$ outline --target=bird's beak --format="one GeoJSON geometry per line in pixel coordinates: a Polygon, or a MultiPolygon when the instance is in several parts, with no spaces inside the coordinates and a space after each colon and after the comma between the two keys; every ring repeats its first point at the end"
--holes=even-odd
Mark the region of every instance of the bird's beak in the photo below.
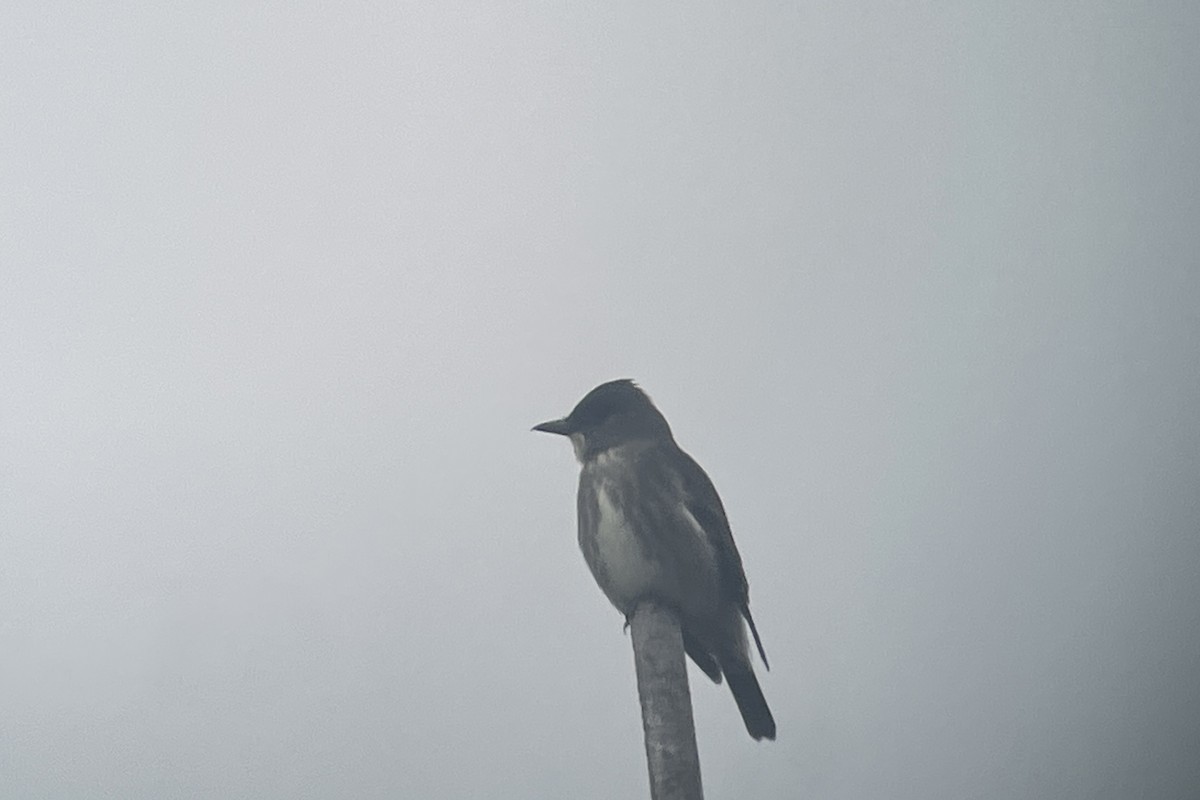
{"type": "Polygon", "coordinates": [[[537,431],[569,436],[571,432],[571,428],[568,424],[566,418],[544,422],[533,427],[531,431],[537,431]]]}

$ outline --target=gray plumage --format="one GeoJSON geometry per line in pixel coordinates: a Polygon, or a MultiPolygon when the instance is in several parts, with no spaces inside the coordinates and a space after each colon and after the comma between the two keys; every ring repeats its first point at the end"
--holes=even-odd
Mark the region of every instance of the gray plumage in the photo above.
{"type": "Polygon", "coordinates": [[[676,444],[666,420],[647,397],[631,380],[605,382],[585,396],[567,417],[538,425],[533,429],[570,436],[581,465],[578,499],[578,537],[586,563],[610,602],[628,618],[641,600],[649,596],[671,605],[679,613],[685,649],[696,665],[717,683],[726,678],[749,733],[756,739],[775,739],[776,726],[752,669],[743,619],[749,627],[765,666],[767,659],[750,612],[747,580],[721,500],[704,470],[676,444]]]}

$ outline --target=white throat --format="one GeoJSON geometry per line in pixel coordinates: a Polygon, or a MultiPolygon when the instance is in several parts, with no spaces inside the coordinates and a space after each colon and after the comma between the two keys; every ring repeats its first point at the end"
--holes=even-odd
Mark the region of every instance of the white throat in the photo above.
{"type": "Polygon", "coordinates": [[[570,434],[570,440],[571,440],[576,458],[581,464],[583,461],[583,455],[586,444],[583,434],[577,432],[570,434]]]}

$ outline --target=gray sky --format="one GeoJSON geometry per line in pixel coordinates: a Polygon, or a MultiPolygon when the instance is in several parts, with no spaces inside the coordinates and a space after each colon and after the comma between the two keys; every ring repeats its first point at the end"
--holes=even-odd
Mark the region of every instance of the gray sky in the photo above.
{"type": "Polygon", "coordinates": [[[1052,3],[929,5],[826,3],[792,5],[309,5],[284,12],[210,3],[129,8],[16,4],[0,25],[0,797],[22,798],[636,797],[647,793],[629,639],[587,572],[574,541],[575,464],[566,443],[527,432],[605,379],[637,377],[721,490],[748,570],[755,613],[774,669],[761,680],[779,724],[779,741],[757,745],[745,733],[729,693],[691,672],[706,791],[711,798],[1191,798],[1200,786],[1200,233],[1200,14],[1192,4],[1052,3]]]}

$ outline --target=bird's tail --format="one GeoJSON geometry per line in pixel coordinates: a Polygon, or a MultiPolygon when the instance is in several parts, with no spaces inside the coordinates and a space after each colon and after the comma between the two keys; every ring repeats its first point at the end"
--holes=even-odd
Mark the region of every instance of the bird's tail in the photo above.
{"type": "Polygon", "coordinates": [[[774,740],[776,736],[776,724],[755,675],[749,665],[724,668],[725,676],[748,732],[756,740],[766,739],[774,740]]]}

